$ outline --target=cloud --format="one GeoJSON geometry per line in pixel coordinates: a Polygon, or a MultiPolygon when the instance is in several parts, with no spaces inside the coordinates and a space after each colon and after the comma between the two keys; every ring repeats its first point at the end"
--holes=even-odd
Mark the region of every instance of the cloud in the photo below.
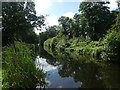
{"type": "Polygon", "coordinates": [[[38,15],[45,12],[52,4],[51,0],[35,0],[35,7],[37,14],[38,15]]]}
{"type": "Polygon", "coordinates": [[[35,33],[38,35],[39,35],[39,33],[47,31],[46,30],[45,26],[43,26],[42,25],[41,30],[36,30],[38,29],[34,28],[35,33]]]}
{"type": "Polygon", "coordinates": [[[43,69],[44,72],[46,72],[54,70],[58,68],[58,66],[53,66],[47,63],[46,60],[47,59],[42,58],[41,59],[38,55],[35,61],[36,68],[43,69]]]}
{"type": "Polygon", "coordinates": [[[54,14],[52,14],[46,17],[46,24],[50,26],[57,25],[58,25],[58,17],[54,14]]]}
{"type": "Polygon", "coordinates": [[[70,18],[74,18],[73,17],[75,13],[71,12],[66,12],[68,13],[66,13],[62,15],[70,18]]]}
{"type": "Polygon", "coordinates": [[[59,25],[58,21],[58,17],[56,15],[52,14],[48,16],[46,16],[45,20],[46,18],[45,23],[45,25],[47,26],[42,26],[41,31],[40,31],[35,28],[34,29],[36,34],[39,35],[39,33],[47,31],[46,30],[46,28],[45,27],[56,25],[59,25]]]}
{"type": "Polygon", "coordinates": [[[110,8],[110,10],[113,10],[117,8],[117,4],[115,0],[109,0],[110,2],[110,4],[108,5],[110,8]]]}

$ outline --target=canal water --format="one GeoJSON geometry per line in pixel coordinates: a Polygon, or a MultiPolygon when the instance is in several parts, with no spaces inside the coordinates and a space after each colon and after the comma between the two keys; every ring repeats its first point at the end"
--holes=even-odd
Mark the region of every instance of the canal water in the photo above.
{"type": "Polygon", "coordinates": [[[43,69],[44,73],[46,73],[46,79],[45,79],[47,84],[45,88],[120,88],[120,65],[118,64],[108,63],[110,62],[104,63],[98,63],[90,62],[90,60],[88,60],[92,58],[90,58],[81,56],[74,58],[68,55],[64,54],[63,54],[59,56],[53,56],[44,51],[45,52],[41,52],[39,56],[37,56],[36,61],[36,67],[42,69],[43,69]],[[82,61],[84,62],[81,62],[82,61]]]}

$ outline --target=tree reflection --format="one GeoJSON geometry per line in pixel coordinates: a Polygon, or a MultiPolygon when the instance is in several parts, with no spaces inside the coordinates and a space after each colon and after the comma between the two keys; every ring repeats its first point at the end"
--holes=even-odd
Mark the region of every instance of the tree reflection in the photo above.
{"type": "MultiPolygon", "coordinates": [[[[120,88],[120,76],[119,78],[120,72],[120,66],[118,65],[110,64],[106,63],[102,63],[102,62],[99,64],[93,63],[95,62],[90,62],[90,60],[91,58],[81,56],[77,56],[75,57],[71,55],[60,53],[55,54],[53,53],[54,56],[52,57],[53,56],[48,57],[48,56],[44,58],[46,58],[48,63],[54,66],[56,62],[59,62],[59,64],[56,64],[57,65],[61,65],[61,67],[58,67],[58,72],[61,77],[73,77],[74,81],[77,82],[81,82],[80,88],[120,88]]],[[[47,55],[46,53],[45,55],[47,55]]]]}

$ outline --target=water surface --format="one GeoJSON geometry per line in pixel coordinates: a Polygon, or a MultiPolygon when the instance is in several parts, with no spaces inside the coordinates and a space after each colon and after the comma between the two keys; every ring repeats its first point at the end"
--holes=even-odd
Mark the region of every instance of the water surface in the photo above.
{"type": "Polygon", "coordinates": [[[111,63],[103,63],[97,64],[89,61],[90,58],[81,56],[75,58],[65,54],[63,54],[59,56],[52,56],[49,54],[45,52],[41,52],[39,56],[37,56],[36,60],[36,64],[37,68],[42,68],[43,70],[46,74],[46,80],[47,84],[46,88],[120,88],[120,65],[111,63]],[[83,61],[85,62],[80,62],[83,61]]]}

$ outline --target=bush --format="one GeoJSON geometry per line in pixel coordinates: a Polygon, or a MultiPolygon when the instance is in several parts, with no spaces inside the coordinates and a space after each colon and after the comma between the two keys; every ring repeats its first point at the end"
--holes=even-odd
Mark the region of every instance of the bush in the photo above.
{"type": "Polygon", "coordinates": [[[32,60],[31,52],[28,47],[27,47],[25,43],[17,42],[18,41],[14,42],[15,43],[9,46],[5,47],[4,46],[3,53],[3,67],[2,74],[3,78],[2,85],[3,83],[3,88],[28,88],[32,87],[30,88],[35,88],[37,83],[43,84],[44,82],[44,75],[42,71],[43,70],[40,70],[36,69],[35,65],[34,60],[32,60]]]}
{"type": "Polygon", "coordinates": [[[106,36],[105,35],[104,42],[106,49],[107,58],[111,60],[115,60],[116,61],[117,59],[117,62],[119,58],[120,60],[120,32],[113,30],[111,30],[111,32],[110,30],[106,36]]]}
{"type": "Polygon", "coordinates": [[[52,39],[51,37],[51,42],[52,50],[55,50],[56,44],[57,46],[58,38],[57,37],[53,37],[52,39]]]}

